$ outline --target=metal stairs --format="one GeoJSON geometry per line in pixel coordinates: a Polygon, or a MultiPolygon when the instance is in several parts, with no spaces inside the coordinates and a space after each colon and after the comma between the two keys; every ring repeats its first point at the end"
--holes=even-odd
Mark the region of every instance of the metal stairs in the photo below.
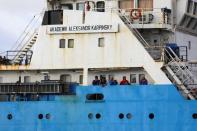
{"type": "MultiPolygon", "coordinates": [[[[173,50],[169,47],[163,47],[164,53],[165,51],[164,55],[169,57],[163,57],[167,59],[167,63],[163,68],[163,70],[166,74],[169,79],[175,84],[180,91],[186,98],[194,100],[195,99],[197,99],[197,84],[195,87],[195,85],[197,82],[197,81],[189,70],[187,66],[182,63],[182,62],[173,50]]],[[[118,14],[120,18],[129,29],[136,37],[139,40],[149,53],[151,55],[149,51],[147,50],[152,48],[146,41],[137,29],[135,29],[132,25],[132,20],[120,10],[119,9],[118,14]]]]}
{"type": "Polygon", "coordinates": [[[44,8],[43,11],[41,13],[37,14],[33,17],[25,28],[22,34],[20,35],[15,44],[10,51],[7,51],[7,58],[11,60],[11,64],[17,65],[21,65],[25,63],[26,65],[30,63],[33,52],[31,50],[33,46],[36,42],[38,37],[38,30],[41,24],[41,19],[44,13],[44,8]]]}
{"type": "Polygon", "coordinates": [[[118,10],[118,14],[120,18],[129,29],[136,37],[143,45],[145,48],[150,48],[150,46],[143,37],[137,29],[133,27],[132,22],[132,21],[128,15],[124,14],[126,13],[121,10],[118,10]]]}
{"type": "Polygon", "coordinates": [[[166,47],[165,52],[166,58],[169,62],[164,66],[166,72],[169,78],[175,84],[180,91],[186,98],[194,100],[195,99],[197,99],[197,93],[196,91],[197,87],[196,82],[197,84],[197,80],[193,75],[188,68],[188,66],[182,62],[170,47],[166,47]]]}
{"type": "Polygon", "coordinates": [[[28,40],[26,44],[24,44],[20,50],[18,50],[16,54],[12,60],[12,63],[15,64],[21,64],[21,63],[24,59],[25,57],[30,57],[30,58],[26,58],[27,59],[31,59],[31,57],[32,56],[28,54],[31,53],[30,49],[32,48],[35,43],[37,39],[38,35],[37,31],[36,30],[33,34],[33,36],[32,34],[29,40],[28,40]]]}

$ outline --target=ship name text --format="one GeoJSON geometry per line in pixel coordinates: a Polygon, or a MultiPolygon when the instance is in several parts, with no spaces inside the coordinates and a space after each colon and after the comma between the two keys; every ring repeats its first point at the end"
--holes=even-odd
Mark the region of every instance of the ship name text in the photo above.
{"type": "Polygon", "coordinates": [[[55,34],[59,33],[57,34],[64,33],[90,33],[105,32],[118,32],[118,25],[116,24],[107,24],[105,25],[82,25],[72,26],[74,25],[66,26],[49,26],[47,29],[48,34],[55,34]]]}

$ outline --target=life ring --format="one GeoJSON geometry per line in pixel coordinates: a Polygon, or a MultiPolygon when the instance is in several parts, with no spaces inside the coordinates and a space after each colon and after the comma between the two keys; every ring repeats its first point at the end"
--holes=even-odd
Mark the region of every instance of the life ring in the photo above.
{"type": "Polygon", "coordinates": [[[132,9],[130,13],[131,18],[135,20],[136,19],[138,19],[143,16],[142,15],[141,11],[142,13],[141,9],[132,9]]]}

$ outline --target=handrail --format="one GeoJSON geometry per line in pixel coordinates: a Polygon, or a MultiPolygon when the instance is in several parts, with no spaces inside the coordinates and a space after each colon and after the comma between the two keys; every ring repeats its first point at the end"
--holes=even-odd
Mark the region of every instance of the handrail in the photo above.
{"type": "Polygon", "coordinates": [[[20,53],[24,51],[23,50],[26,46],[28,42],[30,42],[35,35],[37,31],[37,30],[36,28],[34,32],[27,41],[25,45],[24,43],[20,49],[19,50],[21,51],[16,53],[18,54],[15,54],[13,59],[11,60],[15,60],[19,55],[20,57],[20,53]]]}
{"type": "Polygon", "coordinates": [[[197,82],[195,77],[193,75],[188,69],[185,65],[182,64],[180,59],[179,58],[170,47],[165,47],[167,48],[164,48],[166,52],[167,52],[170,57],[171,61],[166,65],[170,65],[172,63],[176,65],[179,69],[177,72],[181,70],[183,70],[184,67],[184,71],[181,73],[185,73],[184,74],[187,78],[186,80],[185,78],[185,81],[182,81],[183,83],[188,80],[189,77],[190,80],[191,78],[193,82],[197,82]],[[174,57],[170,54],[172,53],[174,56],[174,57]],[[170,52],[167,50],[168,48],[170,51],[170,52]],[[175,56],[175,60],[174,58],[175,56]]]}
{"type": "MultiPolygon", "coordinates": [[[[29,38],[27,41],[26,38],[28,37],[29,33],[31,37],[33,33],[34,35],[35,31],[39,28],[35,28],[32,34],[30,34],[30,33],[32,29],[33,27],[34,29],[33,25],[34,27],[37,22],[38,22],[39,18],[40,20],[41,14],[35,21],[33,24],[31,21],[30,24],[32,23],[32,27],[28,30],[28,28],[31,26],[28,25],[19,38],[16,42],[15,44],[18,46],[16,46],[16,50],[17,50],[22,46],[24,42],[28,42],[29,38]]],[[[11,50],[13,50],[14,47],[13,46],[11,50]]],[[[34,21],[35,16],[33,19],[34,21]]]]}
{"type": "MultiPolygon", "coordinates": [[[[176,55],[172,49],[168,47],[176,58],[177,59],[176,62],[178,59],[178,62],[181,62],[180,58],[176,55]]],[[[186,66],[181,63],[179,63],[182,67],[186,67],[185,68],[192,77],[194,78],[194,77],[192,73],[188,70],[186,66]]],[[[194,80],[195,80],[196,79],[194,79],[194,80]]]]}
{"type": "Polygon", "coordinates": [[[25,40],[28,36],[32,30],[33,29],[34,31],[33,32],[34,34],[35,30],[39,30],[38,29],[41,24],[41,22],[39,22],[40,18],[43,16],[45,9],[44,7],[43,10],[39,13],[34,15],[33,17],[27,25],[24,30],[18,38],[14,45],[12,46],[10,50],[19,50],[19,49],[24,42],[27,43],[25,41],[25,40]]]}
{"type": "Polygon", "coordinates": [[[150,47],[150,46],[139,32],[138,30],[134,28],[131,22],[126,16],[119,12],[118,11],[120,17],[121,16],[122,17],[123,15],[124,19],[128,20],[126,21],[126,25],[128,25],[133,32],[134,30],[134,32],[141,41],[142,39],[143,44],[145,44],[145,46],[150,47]]]}

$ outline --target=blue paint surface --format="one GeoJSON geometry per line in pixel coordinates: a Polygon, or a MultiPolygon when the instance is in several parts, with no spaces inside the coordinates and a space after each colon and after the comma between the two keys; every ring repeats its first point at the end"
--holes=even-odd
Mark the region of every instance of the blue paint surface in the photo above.
{"type": "Polygon", "coordinates": [[[195,131],[197,128],[197,119],[193,119],[192,115],[197,112],[197,101],[185,100],[179,93],[173,85],[131,85],[129,86],[119,86],[101,87],[89,86],[85,87],[81,86],[77,87],[76,91],[76,95],[64,96],[49,96],[54,99],[44,99],[41,101],[32,101],[10,102],[0,102],[0,131],[71,131],[195,131]],[[86,94],[101,93],[104,95],[104,99],[99,101],[92,101],[86,100],[86,94]],[[13,119],[9,120],[7,117],[8,114],[12,114],[13,119]],[[119,116],[120,112],[125,116],[120,120],[119,116]],[[154,113],[154,118],[150,120],[149,115],[154,113]],[[98,120],[95,115],[99,113],[101,117],[98,120]],[[92,120],[87,116],[91,113],[93,115],[92,120]],[[131,119],[126,118],[129,112],[131,115],[131,119]],[[50,119],[46,119],[46,114],[50,114],[50,119]],[[39,114],[43,115],[42,119],[37,118],[39,114]]]}

